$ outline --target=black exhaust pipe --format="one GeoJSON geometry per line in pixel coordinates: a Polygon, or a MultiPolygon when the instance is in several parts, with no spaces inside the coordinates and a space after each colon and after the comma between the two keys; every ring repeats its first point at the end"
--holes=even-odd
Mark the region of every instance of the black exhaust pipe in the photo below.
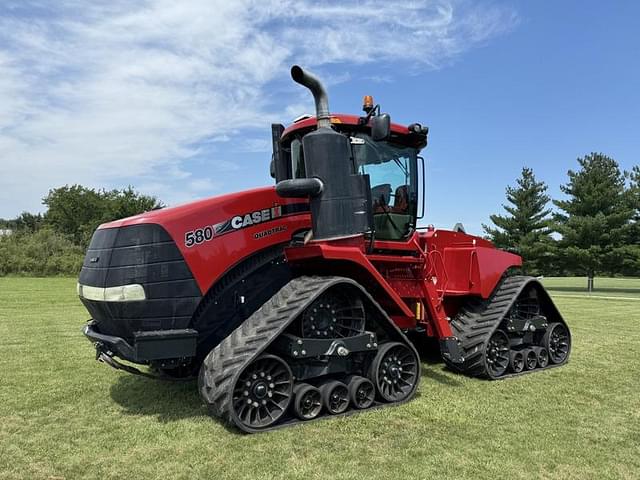
{"type": "Polygon", "coordinates": [[[299,65],[294,65],[291,69],[291,76],[294,81],[308,88],[311,92],[315,100],[317,124],[318,128],[331,128],[330,116],[327,92],[318,77],[309,72],[304,70],[299,65]]]}
{"type": "Polygon", "coordinates": [[[360,235],[371,230],[371,206],[369,180],[368,175],[361,175],[356,170],[352,159],[352,151],[349,137],[331,128],[327,93],[319,79],[296,65],[291,68],[291,75],[294,81],[308,88],[314,96],[316,107],[317,129],[305,134],[302,139],[306,178],[297,178],[278,181],[276,192],[283,197],[309,197],[314,240],[332,240],[360,235]]]}

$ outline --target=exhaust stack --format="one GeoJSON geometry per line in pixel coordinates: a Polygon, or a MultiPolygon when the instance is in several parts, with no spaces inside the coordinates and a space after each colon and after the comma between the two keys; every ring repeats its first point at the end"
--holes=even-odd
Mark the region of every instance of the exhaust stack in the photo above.
{"type": "Polygon", "coordinates": [[[371,229],[371,208],[369,179],[368,175],[359,175],[351,159],[352,153],[349,137],[333,129],[331,125],[327,93],[319,79],[298,66],[292,66],[291,73],[293,80],[309,89],[313,95],[316,106],[317,129],[304,135],[302,139],[306,177],[282,180],[277,183],[276,190],[281,197],[308,197],[310,201],[313,237],[316,240],[331,240],[361,235],[371,229]]]}
{"type": "Polygon", "coordinates": [[[325,89],[321,82],[316,76],[309,72],[304,70],[299,65],[294,65],[291,69],[291,76],[294,81],[308,88],[311,92],[314,98],[316,110],[317,126],[319,128],[331,128],[328,97],[325,89]]]}

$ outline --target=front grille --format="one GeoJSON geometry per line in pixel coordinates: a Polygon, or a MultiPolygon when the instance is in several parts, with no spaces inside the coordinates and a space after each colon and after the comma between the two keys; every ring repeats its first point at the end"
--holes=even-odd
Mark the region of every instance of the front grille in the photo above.
{"type": "Polygon", "coordinates": [[[132,284],[142,284],[145,290],[147,300],[128,302],[104,302],[81,299],[102,333],[131,339],[134,332],[153,330],[180,329],[188,327],[192,316],[201,298],[201,293],[193,276],[175,243],[161,226],[154,224],[142,224],[115,228],[98,229],[94,234],[85,257],[79,280],[80,284],[104,288],[132,284]]]}

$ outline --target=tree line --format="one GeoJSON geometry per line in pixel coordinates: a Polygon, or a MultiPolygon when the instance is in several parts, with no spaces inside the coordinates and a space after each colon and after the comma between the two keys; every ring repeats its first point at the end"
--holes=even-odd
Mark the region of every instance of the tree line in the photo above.
{"type": "MultiPolygon", "coordinates": [[[[535,275],[581,275],[589,277],[588,286],[592,288],[594,275],[614,275],[640,276],[640,166],[635,166],[630,172],[622,171],[615,160],[601,153],[592,153],[578,159],[579,170],[569,170],[567,182],[560,187],[565,199],[550,199],[547,185],[536,178],[532,169],[524,167],[515,185],[506,187],[506,201],[503,213],[490,216],[492,226],[482,224],[487,237],[498,247],[522,255],[524,273],[535,275]]],[[[66,186],[50,190],[43,200],[46,210],[44,214],[23,213],[15,219],[7,220],[0,219],[0,230],[11,230],[11,234],[0,235],[0,275],[13,274],[48,275],[76,275],[81,267],[84,254],[94,230],[102,223],[163,207],[162,203],[154,197],[140,194],[131,187],[120,190],[97,190],[78,185],[66,186]]]]}
{"type": "Polygon", "coordinates": [[[505,213],[490,215],[493,226],[483,225],[487,238],[493,241],[497,247],[522,255],[524,273],[536,275],[575,275],[588,276],[588,290],[593,290],[593,280],[596,275],[614,276],[619,275],[640,276],[640,166],[635,166],[630,172],[622,171],[615,160],[601,153],[592,153],[578,159],[579,170],[569,170],[567,183],[560,186],[565,199],[552,199],[546,194],[548,187],[544,182],[537,180],[532,169],[524,167],[515,185],[506,187],[507,204],[503,205],[505,213]],[[557,208],[549,208],[550,203],[557,208]]]}
{"type": "Polygon", "coordinates": [[[45,214],[36,214],[24,212],[14,219],[0,219],[0,230],[11,231],[0,236],[0,275],[12,274],[45,275],[77,275],[81,267],[85,251],[96,228],[103,223],[163,207],[163,204],[154,197],[138,193],[131,187],[119,190],[92,189],[79,185],[66,186],[52,189],[42,201],[46,208],[45,214]]]}

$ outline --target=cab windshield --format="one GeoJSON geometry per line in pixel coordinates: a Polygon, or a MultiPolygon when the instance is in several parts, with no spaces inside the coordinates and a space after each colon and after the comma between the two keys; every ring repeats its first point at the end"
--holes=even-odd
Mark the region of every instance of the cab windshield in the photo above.
{"type": "Polygon", "coordinates": [[[415,229],[417,210],[417,180],[416,168],[418,151],[414,148],[383,141],[373,141],[368,135],[356,135],[356,140],[352,140],[354,159],[358,172],[362,174],[368,174],[370,178],[372,205],[375,233],[375,238],[386,240],[400,240],[405,238],[415,229]]]}

